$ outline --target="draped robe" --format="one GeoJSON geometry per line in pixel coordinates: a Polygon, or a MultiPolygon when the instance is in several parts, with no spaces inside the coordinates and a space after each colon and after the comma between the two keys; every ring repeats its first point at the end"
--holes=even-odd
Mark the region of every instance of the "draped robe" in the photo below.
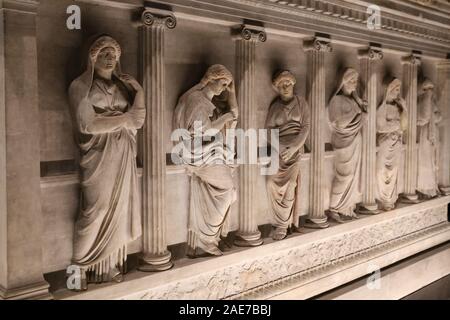
{"type": "Polygon", "coordinates": [[[335,95],[331,100],[329,106],[329,119],[332,132],[332,144],[335,151],[335,177],[332,184],[332,188],[330,200],[330,210],[348,216],[355,216],[354,210],[361,195],[359,190],[362,146],[362,138],[361,131],[363,120],[362,112],[357,103],[353,98],[342,95],[335,95]]]}
{"type": "Polygon", "coordinates": [[[403,133],[401,125],[401,119],[402,115],[398,105],[394,102],[390,103],[386,102],[381,105],[378,109],[376,122],[377,130],[377,173],[378,199],[384,209],[390,209],[394,207],[398,197],[398,175],[402,150],[403,133]]]}
{"type": "Polygon", "coordinates": [[[438,152],[439,134],[437,125],[442,119],[439,111],[435,103],[431,94],[422,94],[418,100],[418,111],[417,116],[418,132],[417,136],[419,141],[418,162],[418,185],[417,190],[425,195],[433,197],[439,194],[438,180],[437,176],[438,170],[438,152]]]}
{"type": "Polygon", "coordinates": [[[129,99],[127,91],[122,82],[114,75],[112,84],[108,84],[103,80],[93,78],[92,68],[72,83],[69,93],[74,124],[78,132],[77,139],[81,153],[81,204],[80,213],[75,225],[74,240],[73,263],[88,271],[90,281],[110,281],[110,271],[118,269],[124,273],[127,254],[127,244],[141,236],[141,211],[136,162],[136,131],[144,120],[142,114],[137,128],[130,128],[125,117],[131,117],[129,99]]]}
{"type": "Polygon", "coordinates": [[[206,132],[211,129],[216,107],[201,90],[194,87],[181,98],[175,112],[175,126],[187,130],[190,134],[183,139],[186,146],[182,159],[191,177],[190,203],[188,225],[188,245],[191,250],[200,249],[208,253],[215,255],[219,254],[217,249],[220,236],[226,236],[228,232],[227,220],[231,206],[236,201],[236,191],[233,180],[233,168],[226,163],[228,149],[223,145],[223,141],[218,141],[207,137],[206,132]],[[195,138],[203,140],[203,143],[195,143],[195,138]],[[195,128],[196,123],[201,125],[195,128]]]}
{"type": "Polygon", "coordinates": [[[279,140],[280,152],[289,147],[298,147],[298,151],[289,159],[286,161],[279,155],[279,168],[277,173],[267,177],[267,193],[271,210],[273,215],[275,227],[288,228],[293,224],[298,227],[299,217],[295,209],[296,203],[300,170],[300,161],[305,141],[309,134],[310,126],[310,110],[305,100],[299,96],[295,96],[293,100],[286,104],[279,97],[271,106],[266,121],[266,129],[279,129],[279,140]]]}

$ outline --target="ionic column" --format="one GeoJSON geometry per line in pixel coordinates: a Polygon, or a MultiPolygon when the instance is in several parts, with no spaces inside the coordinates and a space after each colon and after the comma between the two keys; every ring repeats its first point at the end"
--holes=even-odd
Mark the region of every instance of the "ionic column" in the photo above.
{"type": "Polygon", "coordinates": [[[172,13],[146,8],[142,15],[141,39],[142,53],[143,86],[145,93],[147,111],[145,123],[143,129],[143,246],[143,255],[139,271],[163,271],[172,267],[171,254],[167,249],[165,211],[165,190],[166,158],[163,135],[165,95],[164,35],[166,28],[173,29],[176,25],[176,19],[172,13]]]}
{"type": "Polygon", "coordinates": [[[311,130],[310,134],[311,146],[310,171],[310,184],[309,213],[305,227],[312,228],[325,228],[329,226],[325,212],[325,203],[324,172],[325,153],[324,128],[323,126],[327,118],[325,89],[326,85],[325,80],[325,54],[332,51],[330,40],[326,38],[317,37],[313,39],[305,41],[303,45],[304,49],[307,54],[308,67],[307,76],[307,93],[309,106],[311,109],[311,130]]]}
{"type": "Polygon", "coordinates": [[[405,170],[404,177],[404,192],[402,196],[402,201],[406,203],[418,203],[418,196],[416,192],[417,185],[418,163],[417,145],[416,141],[417,137],[417,99],[418,95],[417,90],[417,86],[418,68],[420,64],[420,59],[419,55],[413,53],[410,55],[401,58],[403,66],[403,94],[405,99],[408,112],[408,126],[406,134],[405,170]]]}
{"type": "MultiPolygon", "coordinates": [[[[237,63],[236,70],[236,85],[238,103],[239,107],[240,126],[245,132],[249,129],[257,129],[256,116],[255,93],[255,51],[257,42],[266,42],[266,34],[263,29],[247,26],[243,26],[239,29],[239,33],[234,38],[236,41],[236,59],[237,63]]],[[[239,229],[234,243],[238,246],[256,246],[261,245],[263,241],[255,219],[257,213],[255,203],[258,197],[255,190],[258,174],[258,169],[257,164],[250,164],[249,143],[256,143],[256,141],[241,140],[245,145],[245,163],[240,165],[239,172],[239,229]]]]}
{"type": "Polygon", "coordinates": [[[439,108],[443,118],[442,122],[440,124],[441,129],[440,140],[440,154],[441,158],[439,164],[439,185],[442,192],[446,195],[450,195],[450,59],[437,64],[438,78],[439,108]]]}
{"type": "Polygon", "coordinates": [[[45,299],[52,298],[48,290],[49,286],[43,276],[45,262],[42,256],[42,238],[45,233],[41,208],[40,169],[40,138],[38,86],[38,69],[36,27],[36,14],[38,2],[12,1],[0,1],[0,299],[45,299]]]}
{"type": "Polygon", "coordinates": [[[377,101],[377,86],[378,82],[376,68],[376,63],[383,58],[381,48],[369,47],[368,49],[360,50],[358,56],[360,60],[360,74],[364,89],[363,96],[368,103],[367,118],[362,130],[362,136],[363,140],[362,149],[362,182],[362,202],[358,208],[358,212],[364,214],[378,214],[379,212],[375,197],[375,190],[377,184],[376,175],[376,123],[377,101]]]}

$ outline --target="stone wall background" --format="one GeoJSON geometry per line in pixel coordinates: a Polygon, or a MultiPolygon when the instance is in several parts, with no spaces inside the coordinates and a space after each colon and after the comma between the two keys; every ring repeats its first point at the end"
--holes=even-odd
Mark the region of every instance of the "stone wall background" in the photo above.
{"type": "MultiPolygon", "coordinates": [[[[56,168],[50,177],[41,171],[41,193],[44,231],[43,258],[46,272],[61,270],[71,261],[73,225],[77,214],[79,192],[77,179],[72,166],[66,164],[75,163],[78,152],[73,140],[67,93],[70,82],[83,72],[87,57],[83,47],[91,35],[106,33],[117,39],[123,50],[121,61],[123,71],[139,79],[139,32],[133,21],[133,11],[124,9],[107,7],[77,2],[82,11],[82,29],[71,31],[65,27],[67,17],[66,8],[74,2],[67,0],[41,0],[38,11],[37,24],[39,111],[40,141],[40,156],[41,168],[49,164],[56,168]]],[[[172,130],[172,115],[179,96],[199,81],[209,65],[219,63],[235,71],[235,44],[230,35],[230,26],[190,21],[179,18],[177,27],[166,34],[166,99],[164,139],[167,153],[171,150],[170,134],[172,130]]],[[[256,54],[257,67],[256,86],[258,93],[256,98],[258,126],[263,127],[268,108],[275,95],[271,83],[272,76],[277,70],[288,69],[297,76],[296,92],[306,97],[306,56],[302,49],[302,39],[268,33],[268,42],[258,44],[256,54]]],[[[182,171],[169,167],[167,176],[166,210],[168,245],[185,242],[189,201],[189,177],[182,171]]],[[[359,61],[357,57],[357,48],[333,43],[333,52],[326,55],[326,95],[328,100],[338,84],[340,71],[345,67],[352,67],[359,71],[359,61]]],[[[379,71],[379,80],[382,85],[385,79],[394,76],[402,80],[402,68],[399,54],[385,52],[379,71]]],[[[303,216],[308,213],[309,171],[309,159],[302,160],[301,189],[299,195],[298,208],[303,216]]],[[[257,218],[258,226],[271,222],[266,199],[265,176],[259,176],[257,185],[259,214],[257,218]]],[[[333,152],[328,150],[325,165],[325,186],[329,190],[334,175],[333,152]]],[[[435,82],[436,76],[434,61],[423,58],[421,71],[435,82]]],[[[232,229],[237,229],[238,215],[236,202],[231,215],[232,229]]],[[[140,240],[132,245],[130,252],[140,251],[140,240]]],[[[330,129],[325,125],[325,141],[330,142],[330,129]]],[[[380,86],[379,103],[385,88],[380,86]]],[[[400,191],[403,179],[401,172],[400,191]]]]}

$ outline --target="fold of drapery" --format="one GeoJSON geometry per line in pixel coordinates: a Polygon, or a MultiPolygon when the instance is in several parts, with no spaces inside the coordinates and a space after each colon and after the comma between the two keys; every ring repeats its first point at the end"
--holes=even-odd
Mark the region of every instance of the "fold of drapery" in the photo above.
{"type": "MultiPolygon", "coordinates": [[[[266,185],[270,208],[274,221],[273,226],[281,228],[287,228],[293,225],[298,227],[299,223],[299,213],[296,209],[296,201],[299,188],[300,162],[303,146],[292,157],[286,161],[279,155],[279,168],[276,174],[267,177],[266,185]]],[[[266,129],[279,129],[279,147],[281,152],[298,140],[303,145],[309,133],[310,120],[308,107],[305,101],[296,96],[293,100],[286,105],[279,99],[273,104],[269,110],[266,122],[266,129]]]]}
{"type": "Polygon", "coordinates": [[[398,198],[398,178],[403,140],[403,129],[405,125],[406,109],[397,102],[388,103],[387,98],[389,91],[392,87],[401,85],[398,80],[394,80],[388,87],[383,102],[377,110],[377,158],[376,162],[377,168],[377,187],[378,194],[377,198],[381,204],[381,207],[386,210],[393,209],[398,198]]]}
{"type": "Polygon", "coordinates": [[[81,173],[81,199],[79,216],[75,224],[72,263],[88,273],[87,278],[96,282],[109,280],[119,272],[126,270],[126,252],[128,243],[138,238],[141,234],[141,208],[136,165],[136,128],[130,128],[126,117],[131,117],[138,122],[142,123],[146,115],[133,113],[134,107],[129,104],[129,88],[120,78],[120,63],[118,62],[112,76],[113,85],[107,83],[94,77],[94,67],[98,54],[102,49],[111,47],[115,49],[118,61],[121,51],[119,44],[109,36],[100,36],[90,48],[87,70],[79,77],[73,81],[69,89],[69,99],[76,140],[79,145],[81,157],[80,165],[81,173]]]}
{"type": "Polygon", "coordinates": [[[360,109],[357,104],[352,98],[341,95],[336,95],[330,102],[329,111],[330,125],[332,129],[332,144],[335,151],[335,177],[333,181],[330,200],[330,210],[348,216],[355,216],[354,210],[360,196],[360,177],[362,145],[361,126],[362,128],[363,117],[360,109]]]}
{"type": "Polygon", "coordinates": [[[188,247],[195,252],[199,249],[214,255],[219,254],[217,247],[221,236],[226,236],[228,232],[228,219],[231,206],[236,200],[236,191],[233,179],[233,166],[228,160],[234,160],[232,151],[227,146],[224,140],[217,140],[208,135],[215,108],[214,104],[200,91],[201,86],[197,85],[181,97],[174,114],[174,128],[185,130],[178,143],[182,143],[183,147],[180,159],[191,177],[190,188],[190,199],[188,225],[188,247]]]}
{"type": "Polygon", "coordinates": [[[436,104],[431,94],[423,93],[418,100],[418,112],[417,116],[418,126],[418,166],[417,189],[421,193],[431,197],[433,197],[439,194],[438,177],[439,141],[439,134],[437,124],[442,120],[436,104]]]}

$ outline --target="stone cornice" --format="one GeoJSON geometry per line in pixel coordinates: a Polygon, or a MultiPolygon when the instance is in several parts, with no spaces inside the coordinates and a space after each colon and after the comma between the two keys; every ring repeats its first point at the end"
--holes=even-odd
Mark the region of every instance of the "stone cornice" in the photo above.
{"type": "Polygon", "coordinates": [[[39,0],[0,0],[0,10],[14,11],[19,12],[25,13],[36,14],[37,8],[39,4],[39,0]]]}
{"type": "MultiPolygon", "coordinates": [[[[303,8],[291,5],[290,1],[285,1],[281,3],[268,0],[224,0],[220,1],[216,0],[170,0],[157,2],[171,5],[176,16],[188,19],[198,20],[203,18],[209,22],[216,21],[221,24],[242,22],[242,17],[261,22],[269,34],[273,29],[277,33],[302,37],[309,37],[317,32],[330,34],[334,41],[359,45],[370,42],[376,42],[382,44],[385,49],[400,52],[407,52],[413,49],[422,51],[425,56],[437,58],[444,58],[449,50],[450,42],[450,29],[447,25],[417,18],[417,17],[386,9],[381,19],[382,25],[380,30],[368,30],[366,23],[367,16],[365,7],[361,4],[357,5],[340,0],[336,0],[327,12],[322,5],[315,8],[303,8]]],[[[313,3],[320,3],[320,0],[313,3]]]]}
{"type": "MultiPolygon", "coordinates": [[[[242,17],[260,22],[264,25],[266,32],[302,38],[311,36],[318,32],[332,35],[333,41],[358,46],[371,42],[381,43],[386,51],[406,53],[412,49],[422,51],[424,56],[441,59],[446,57],[450,46],[450,19],[446,13],[441,10],[433,10],[429,7],[407,2],[395,4],[403,10],[394,10],[388,1],[382,0],[363,1],[359,0],[334,0],[330,3],[324,0],[311,0],[305,1],[295,0],[153,0],[152,2],[171,7],[175,16],[179,18],[231,26],[244,23],[242,17]],[[366,11],[369,4],[379,4],[382,10],[381,30],[368,30],[366,23],[368,15],[366,11]]],[[[138,9],[142,7],[142,0],[75,0],[81,2],[127,9],[138,9]]]]}

